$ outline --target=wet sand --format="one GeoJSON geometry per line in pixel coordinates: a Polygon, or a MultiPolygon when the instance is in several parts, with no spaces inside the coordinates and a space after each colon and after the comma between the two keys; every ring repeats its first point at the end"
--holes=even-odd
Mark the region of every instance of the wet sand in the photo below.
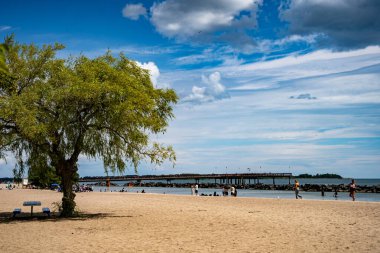
{"type": "Polygon", "coordinates": [[[79,209],[84,216],[80,218],[70,219],[48,218],[42,218],[41,207],[49,207],[52,211],[56,207],[51,203],[60,201],[62,197],[61,193],[45,190],[30,190],[24,189],[6,190],[0,190],[0,238],[1,252],[380,252],[380,203],[366,202],[271,199],[181,196],[177,195],[100,192],[78,193],[76,199],[79,209]],[[40,200],[43,206],[34,208],[35,216],[40,218],[26,218],[30,213],[30,207],[23,207],[22,203],[27,200],[40,200]],[[12,210],[19,206],[23,211],[20,219],[10,219],[12,210]]]}

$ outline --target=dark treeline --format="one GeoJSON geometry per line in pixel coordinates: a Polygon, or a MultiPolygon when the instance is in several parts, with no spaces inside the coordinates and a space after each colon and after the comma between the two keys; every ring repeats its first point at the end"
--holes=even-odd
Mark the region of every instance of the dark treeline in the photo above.
{"type": "Polygon", "coordinates": [[[300,174],[297,176],[295,177],[300,178],[331,178],[342,179],[343,177],[337,174],[333,174],[327,173],[325,174],[318,174],[314,175],[308,174],[300,174]]]}
{"type": "Polygon", "coordinates": [[[12,177],[13,178],[7,177],[2,177],[1,179],[0,177],[0,182],[13,182],[14,178],[12,177]]]}

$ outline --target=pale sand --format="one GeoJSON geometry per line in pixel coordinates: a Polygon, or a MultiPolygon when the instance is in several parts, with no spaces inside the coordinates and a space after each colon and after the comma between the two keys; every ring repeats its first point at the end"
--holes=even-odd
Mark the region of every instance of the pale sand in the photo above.
{"type": "Polygon", "coordinates": [[[41,207],[36,207],[35,211],[41,212],[41,208],[45,206],[53,208],[52,202],[60,201],[62,195],[53,191],[17,189],[12,191],[0,189],[0,252],[7,252],[380,252],[380,203],[337,201],[320,201],[218,197],[205,197],[125,193],[102,193],[98,192],[86,193],[78,193],[76,199],[80,211],[89,214],[100,214],[82,219],[5,219],[15,207],[20,207],[28,214],[31,208],[21,206],[24,200],[38,200],[42,202],[41,207]]]}

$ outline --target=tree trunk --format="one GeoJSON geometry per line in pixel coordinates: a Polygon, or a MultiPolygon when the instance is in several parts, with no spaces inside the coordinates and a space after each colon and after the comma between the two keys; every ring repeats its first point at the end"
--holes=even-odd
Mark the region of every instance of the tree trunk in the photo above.
{"type": "Polygon", "coordinates": [[[62,204],[62,209],[61,216],[64,217],[71,217],[75,215],[75,208],[76,204],[74,200],[75,196],[76,196],[72,189],[74,181],[73,181],[76,171],[75,166],[66,163],[61,169],[62,189],[63,193],[62,204]]]}

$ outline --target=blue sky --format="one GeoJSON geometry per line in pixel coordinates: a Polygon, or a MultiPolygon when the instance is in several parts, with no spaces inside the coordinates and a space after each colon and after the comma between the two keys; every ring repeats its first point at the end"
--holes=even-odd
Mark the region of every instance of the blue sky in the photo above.
{"type": "MultiPolygon", "coordinates": [[[[174,88],[181,99],[175,107],[176,118],[172,121],[165,135],[151,138],[173,146],[177,154],[177,162],[174,168],[168,163],[158,167],[142,162],[138,174],[187,173],[216,173],[255,172],[336,173],[347,177],[364,178],[380,178],[380,17],[380,2],[375,0],[208,0],[122,1],[118,0],[100,1],[27,1],[14,0],[3,2],[0,11],[0,37],[14,33],[17,41],[40,45],[61,42],[67,47],[57,55],[62,58],[82,54],[92,57],[99,56],[109,49],[116,54],[122,52],[145,68],[150,70],[152,81],[157,88],[174,88]]],[[[81,157],[79,172],[81,176],[103,175],[102,162],[81,157]]],[[[7,163],[0,161],[0,176],[11,176],[13,161],[10,156],[7,163]]],[[[132,167],[125,174],[134,174],[132,167]]]]}

